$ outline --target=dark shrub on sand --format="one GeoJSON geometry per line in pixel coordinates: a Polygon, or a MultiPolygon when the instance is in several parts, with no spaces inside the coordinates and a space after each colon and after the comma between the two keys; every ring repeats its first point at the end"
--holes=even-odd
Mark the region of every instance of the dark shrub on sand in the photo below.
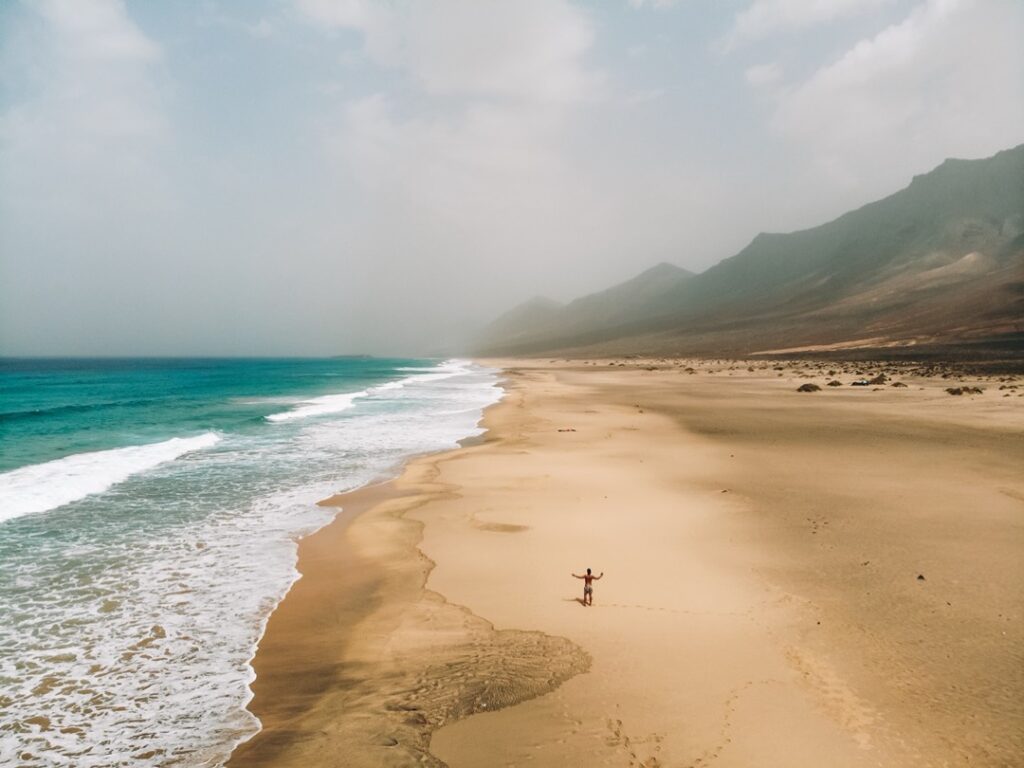
{"type": "Polygon", "coordinates": [[[806,383],[797,388],[797,392],[813,392],[820,391],[821,387],[815,384],[811,383],[806,383]]]}
{"type": "Polygon", "coordinates": [[[833,380],[829,382],[828,382],[827,386],[834,387],[836,387],[843,386],[841,382],[837,380],[833,380]]]}

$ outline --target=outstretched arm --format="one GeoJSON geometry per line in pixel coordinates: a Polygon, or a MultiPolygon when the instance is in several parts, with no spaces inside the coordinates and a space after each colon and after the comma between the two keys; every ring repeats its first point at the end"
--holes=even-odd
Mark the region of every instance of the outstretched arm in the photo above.
{"type": "Polygon", "coordinates": [[[584,576],[575,574],[575,573],[570,574],[575,578],[580,579],[586,578],[584,576]]]}
{"type": "Polygon", "coordinates": [[[599,575],[594,577],[594,579],[598,580],[602,578],[604,574],[603,572],[599,575]]]}

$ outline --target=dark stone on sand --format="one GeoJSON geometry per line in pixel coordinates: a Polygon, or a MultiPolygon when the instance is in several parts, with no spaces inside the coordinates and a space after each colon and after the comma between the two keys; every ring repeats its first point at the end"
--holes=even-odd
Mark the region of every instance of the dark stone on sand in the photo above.
{"type": "Polygon", "coordinates": [[[965,394],[969,395],[982,394],[984,390],[981,387],[967,386],[955,387],[946,388],[946,392],[951,395],[957,396],[965,394]]]}
{"type": "Polygon", "coordinates": [[[878,385],[886,383],[887,378],[884,374],[880,374],[875,377],[869,380],[869,385],[878,385]]]}
{"type": "Polygon", "coordinates": [[[926,580],[923,574],[919,574],[917,575],[917,579],[918,581],[922,581],[926,580]]]}
{"type": "Polygon", "coordinates": [[[841,382],[837,380],[832,380],[827,383],[827,386],[834,387],[842,386],[842,382],[841,382]]]}
{"type": "Polygon", "coordinates": [[[815,384],[811,383],[806,383],[797,388],[796,392],[813,392],[820,391],[821,387],[815,384]]]}
{"type": "Polygon", "coordinates": [[[902,382],[898,381],[897,382],[893,382],[890,386],[900,388],[907,388],[905,387],[909,386],[902,382]]]}

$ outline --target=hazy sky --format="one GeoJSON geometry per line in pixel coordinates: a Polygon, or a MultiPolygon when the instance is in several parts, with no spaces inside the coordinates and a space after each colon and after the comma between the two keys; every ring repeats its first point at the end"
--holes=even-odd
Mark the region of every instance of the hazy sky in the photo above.
{"type": "Polygon", "coordinates": [[[785,231],[812,225],[900,188],[947,157],[982,157],[1024,141],[1024,1],[1017,0],[645,0],[575,3],[558,0],[362,2],[358,0],[161,1],[3,0],[0,4],[0,354],[329,354],[345,352],[427,352],[536,293],[563,300],[610,285],[664,259],[698,271],[736,252],[760,230],[785,231]]]}

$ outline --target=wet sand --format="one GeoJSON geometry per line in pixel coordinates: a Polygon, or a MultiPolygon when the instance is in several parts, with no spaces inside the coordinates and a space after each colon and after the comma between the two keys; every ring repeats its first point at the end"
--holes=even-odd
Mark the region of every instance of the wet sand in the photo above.
{"type": "Polygon", "coordinates": [[[272,618],[256,658],[255,711],[265,731],[237,751],[230,765],[450,765],[817,766],[1020,765],[1024,747],[1024,406],[1018,382],[965,379],[935,371],[889,371],[909,386],[848,387],[853,376],[880,372],[861,363],[830,375],[816,364],[617,360],[576,363],[505,362],[508,396],[487,412],[488,440],[457,451],[417,460],[391,485],[333,500],[347,510],[338,521],[300,543],[302,576],[272,618]],[[595,585],[595,607],[582,608],[580,583],[569,575],[589,566],[607,575],[595,585]],[[944,389],[956,383],[984,386],[982,396],[950,396],[944,389]],[[797,394],[798,384],[814,381],[822,391],[797,394]]]}

